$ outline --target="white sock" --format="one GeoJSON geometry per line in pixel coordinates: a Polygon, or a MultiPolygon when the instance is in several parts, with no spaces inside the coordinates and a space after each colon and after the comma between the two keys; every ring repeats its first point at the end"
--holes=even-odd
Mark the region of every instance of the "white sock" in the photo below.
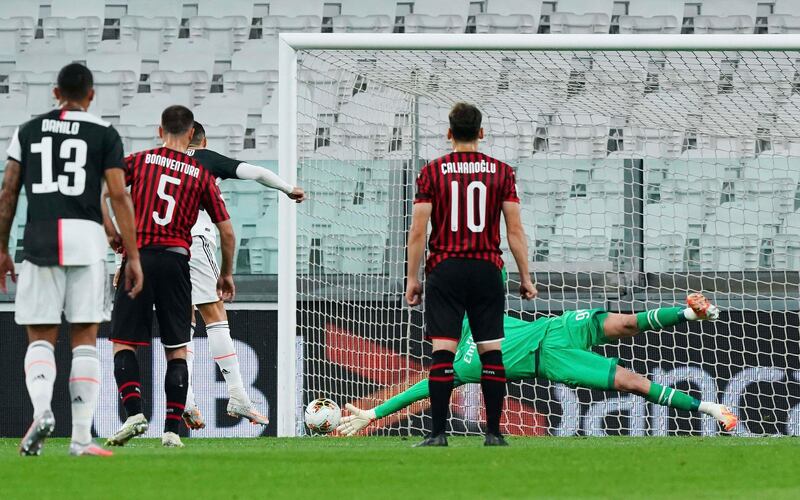
{"type": "Polygon", "coordinates": [[[196,406],[193,389],[192,375],[193,371],[193,363],[195,355],[194,352],[194,347],[193,338],[195,330],[195,326],[193,323],[191,326],[190,339],[192,339],[186,347],[187,348],[186,359],[189,378],[188,376],[189,383],[188,383],[185,407],[187,411],[192,407],[196,406]]]}
{"type": "Polygon", "coordinates": [[[40,340],[29,344],[24,360],[26,385],[33,407],[34,418],[39,417],[45,410],[50,410],[54,384],[56,376],[56,369],[53,345],[46,341],[40,340]]]}
{"type": "Polygon", "coordinates": [[[73,349],[73,353],[69,384],[69,389],[71,401],[72,423],[72,441],[85,444],[92,440],[91,428],[99,392],[100,367],[96,347],[89,345],[81,345],[73,349]]]}
{"type": "Polygon", "coordinates": [[[722,419],[721,409],[721,405],[715,403],[702,401],[699,406],[698,409],[699,412],[712,416],[718,420],[722,419]]]}
{"type": "Polygon", "coordinates": [[[230,333],[228,321],[222,321],[206,325],[209,347],[214,360],[217,364],[225,379],[230,395],[240,399],[247,396],[243,388],[243,383],[241,377],[239,364],[230,333]]]}

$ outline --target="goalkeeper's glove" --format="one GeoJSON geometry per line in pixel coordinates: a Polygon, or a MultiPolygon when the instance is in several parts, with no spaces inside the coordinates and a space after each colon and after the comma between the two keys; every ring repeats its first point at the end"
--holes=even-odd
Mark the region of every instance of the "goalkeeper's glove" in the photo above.
{"type": "Polygon", "coordinates": [[[363,410],[358,408],[348,403],[344,407],[349,411],[349,415],[342,417],[340,424],[337,428],[337,431],[341,434],[347,436],[351,436],[357,433],[366,427],[376,419],[375,409],[363,410]]]}

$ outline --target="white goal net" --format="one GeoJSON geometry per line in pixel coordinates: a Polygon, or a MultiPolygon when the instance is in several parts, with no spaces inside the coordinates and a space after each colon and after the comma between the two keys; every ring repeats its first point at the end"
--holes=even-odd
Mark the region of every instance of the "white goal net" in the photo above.
{"type": "MultiPolygon", "coordinates": [[[[742,420],[738,434],[800,435],[800,336],[798,332],[798,270],[800,266],[800,51],[342,50],[297,50],[298,181],[311,196],[297,214],[298,332],[302,345],[302,403],[322,396],[368,408],[424,378],[429,358],[421,311],[408,312],[403,301],[406,233],[409,225],[415,177],[425,162],[447,152],[447,112],[457,100],[476,104],[483,113],[486,136],[481,150],[515,167],[539,299],[524,304],[515,293],[518,277],[511,254],[504,255],[510,273],[507,314],[529,320],[570,310],[599,307],[624,314],[683,303],[688,292],[703,291],[725,311],[718,323],[690,324],[595,349],[655,381],[734,408],[742,420]]],[[[571,388],[542,379],[510,383],[503,423],[505,432],[524,435],[623,435],[717,434],[716,421],[650,404],[640,397],[571,388]]],[[[451,426],[454,433],[478,433],[483,420],[480,387],[468,384],[454,391],[451,426]]],[[[426,401],[374,424],[372,434],[420,433],[429,427],[426,401]]]]}

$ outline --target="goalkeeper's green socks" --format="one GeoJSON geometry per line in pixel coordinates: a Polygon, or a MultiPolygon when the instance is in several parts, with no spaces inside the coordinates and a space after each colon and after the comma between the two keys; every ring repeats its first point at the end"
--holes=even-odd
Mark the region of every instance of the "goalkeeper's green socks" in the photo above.
{"type": "Polygon", "coordinates": [[[688,394],[684,392],[652,382],[646,398],[649,401],[660,405],[687,411],[697,411],[701,405],[701,401],[692,397],[688,394]]]}
{"type": "Polygon", "coordinates": [[[637,325],[640,331],[654,330],[658,330],[670,327],[686,321],[691,318],[697,319],[694,315],[687,315],[686,311],[692,311],[688,308],[678,307],[667,307],[641,312],[636,314],[637,321],[637,325]]]}

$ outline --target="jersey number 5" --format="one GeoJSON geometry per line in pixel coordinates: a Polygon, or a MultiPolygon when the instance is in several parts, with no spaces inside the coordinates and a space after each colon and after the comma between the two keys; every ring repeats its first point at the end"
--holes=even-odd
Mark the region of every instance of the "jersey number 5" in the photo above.
{"type": "Polygon", "coordinates": [[[85,168],[87,156],[87,143],[81,139],[72,138],[62,141],[59,151],[59,158],[64,161],[63,172],[73,174],[71,185],[69,175],[59,175],[57,181],[53,179],[53,163],[52,158],[53,152],[52,137],[42,137],[41,142],[31,144],[31,154],[41,154],[41,182],[32,184],[32,194],[42,194],[58,192],[68,196],[81,196],[85,190],[86,176],[85,168]],[[74,156],[74,160],[69,161],[74,156]]]}
{"type": "MultiPolygon", "coordinates": [[[[480,181],[473,181],[466,187],[466,195],[467,225],[470,231],[475,233],[479,233],[483,231],[485,226],[486,204],[487,192],[486,185],[480,181]],[[478,200],[478,217],[479,221],[475,221],[475,205],[476,191],[478,200]]],[[[459,183],[456,181],[451,181],[451,231],[456,233],[459,229],[459,183]]]]}
{"type": "Polygon", "coordinates": [[[172,220],[174,214],[175,204],[175,198],[169,194],[166,193],[166,188],[167,184],[180,185],[181,179],[162,174],[160,177],[157,192],[158,197],[167,202],[166,212],[162,218],[158,211],[152,211],[152,217],[156,224],[163,226],[168,225],[172,220]]]}

